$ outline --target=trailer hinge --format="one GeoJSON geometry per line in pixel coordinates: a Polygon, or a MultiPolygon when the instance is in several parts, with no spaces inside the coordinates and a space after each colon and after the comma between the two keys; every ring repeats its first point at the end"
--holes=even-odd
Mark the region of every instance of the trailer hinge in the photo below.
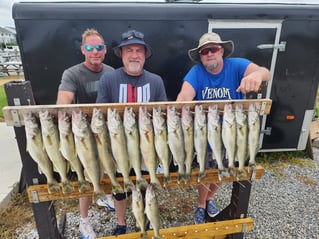
{"type": "Polygon", "coordinates": [[[281,52],[285,51],[286,43],[286,41],[283,41],[278,44],[261,44],[256,47],[259,49],[277,49],[281,52]]]}
{"type": "Polygon", "coordinates": [[[34,203],[39,203],[39,199],[37,191],[32,191],[33,204],[34,203]]]}
{"type": "Polygon", "coordinates": [[[12,117],[14,126],[17,127],[21,127],[21,123],[19,117],[18,111],[16,110],[11,110],[12,117]]]}
{"type": "Polygon", "coordinates": [[[243,233],[247,232],[246,226],[247,227],[246,223],[245,223],[243,224],[242,225],[242,231],[243,233]]]}
{"type": "Polygon", "coordinates": [[[270,127],[266,127],[266,128],[260,131],[260,133],[262,133],[269,136],[271,135],[272,128],[270,127]]]}

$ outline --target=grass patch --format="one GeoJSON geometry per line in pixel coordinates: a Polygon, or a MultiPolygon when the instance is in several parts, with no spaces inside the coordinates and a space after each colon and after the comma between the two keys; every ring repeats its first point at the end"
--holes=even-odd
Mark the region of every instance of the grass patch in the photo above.
{"type": "Polygon", "coordinates": [[[306,151],[306,150],[302,151],[282,152],[281,152],[259,153],[256,158],[257,163],[261,165],[265,168],[268,169],[272,169],[279,166],[285,167],[289,165],[293,165],[301,167],[316,168],[316,164],[311,160],[310,159],[306,151]]]}
{"type": "Polygon", "coordinates": [[[0,109],[1,107],[0,114],[0,120],[3,119],[3,114],[2,109],[3,107],[8,105],[7,99],[4,88],[4,85],[0,85],[0,109]]]}
{"type": "MultiPolygon", "coordinates": [[[[278,152],[258,153],[258,154],[256,158],[256,162],[260,165],[267,169],[271,170],[273,176],[278,177],[283,177],[285,176],[284,171],[285,168],[292,165],[299,167],[306,168],[310,168],[314,169],[317,168],[316,164],[310,159],[306,151],[306,150],[302,151],[282,152],[278,152]]],[[[304,181],[305,183],[306,179],[304,177],[302,181],[304,181]]],[[[300,180],[302,179],[301,174],[299,178],[300,180]]]]}

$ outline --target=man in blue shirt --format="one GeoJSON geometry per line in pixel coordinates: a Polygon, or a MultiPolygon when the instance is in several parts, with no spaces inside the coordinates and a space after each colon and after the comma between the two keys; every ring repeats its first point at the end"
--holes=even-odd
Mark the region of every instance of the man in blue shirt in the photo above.
{"type": "MultiPolygon", "coordinates": [[[[223,42],[218,34],[212,32],[203,34],[200,39],[197,47],[188,51],[188,54],[191,60],[196,63],[186,75],[183,80],[182,88],[177,97],[177,101],[202,100],[224,100],[243,99],[246,93],[251,92],[258,92],[263,81],[269,81],[271,77],[269,70],[243,58],[227,58],[234,52],[234,43],[229,40],[223,42]]],[[[210,217],[215,217],[219,212],[214,202],[214,196],[217,190],[217,184],[211,184],[207,185],[198,185],[199,197],[198,207],[195,212],[195,224],[205,223],[205,216],[206,210],[210,217]]]]}

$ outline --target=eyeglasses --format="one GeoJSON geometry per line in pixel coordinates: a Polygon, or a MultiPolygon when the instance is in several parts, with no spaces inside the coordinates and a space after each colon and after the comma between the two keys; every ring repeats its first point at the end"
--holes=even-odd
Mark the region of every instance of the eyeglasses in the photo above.
{"type": "Polygon", "coordinates": [[[94,49],[94,47],[97,51],[101,51],[104,50],[105,46],[105,45],[100,44],[102,45],[98,45],[92,46],[94,45],[86,45],[88,44],[84,45],[84,49],[89,52],[93,51],[94,49]]]}
{"type": "Polygon", "coordinates": [[[130,30],[128,31],[123,33],[122,36],[122,40],[126,40],[131,39],[135,37],[136,38],[142,39],[143,41],[144,37],[144,34],[135,30],[130,30]]]}
{"type": "Polygon", "coordinates": [[[202,55],[208,55],[209,52],[214,53],[218,52],[222,47],[223,46],[218,45],[214,45],[216,46],[209,47],[199,50],[199,54],[202,55]]]}

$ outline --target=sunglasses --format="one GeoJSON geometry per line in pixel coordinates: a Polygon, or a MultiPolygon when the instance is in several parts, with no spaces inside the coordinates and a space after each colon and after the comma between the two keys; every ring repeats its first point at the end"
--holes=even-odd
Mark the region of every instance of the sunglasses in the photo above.
{"type": "Polygon", "coordinates": [[[122,35],[122,40],[126,40],[131,39],[135,37],[136,38],[142,39],[143,41],[144,37],[144,34],[140,32],[133,30],[129,30],[131,31],[124,32],[122,35]]]}
{"type": "Polygon", "coordinates": [[[105,45],[100,44],[102,45],[98,45],[92,46],[94,45],[86,45],[88,44],[84,45],[84,49],[89,52],[93,51],[94,49],[94,47],[97,51],[101,51],[104,50],[105,46],[105,45]]]}
{"type": "Polygon", "coordinates": [[[209,52],[214,53],[218,52],[222,47],[223,46],[217,45],[215,46],[209,47],[199,50],[199,54],[202,55],[208,55],[209,52]]]}

